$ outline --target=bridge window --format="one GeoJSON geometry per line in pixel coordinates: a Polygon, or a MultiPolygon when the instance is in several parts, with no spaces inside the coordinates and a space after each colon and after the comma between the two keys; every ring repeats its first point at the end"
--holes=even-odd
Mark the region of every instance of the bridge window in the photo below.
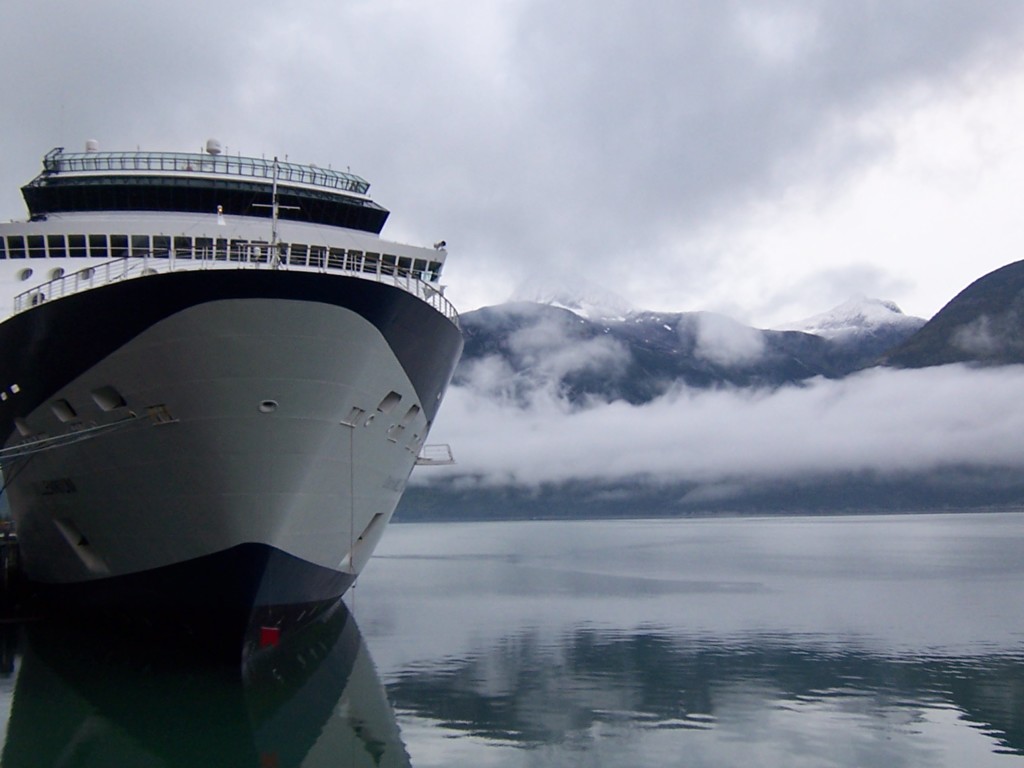
{"type": "Polygon", "coordinates": [[[128,255],[128,245],[129,239],[127,235],[114,234],[110,236],[110,247],[109,256],[112,258],[120,258],[128,255]]]}
{"type": "Polygon", "coordinates": [[[148,235],[131,235],[131,256],[145,256],[149,254],[151,250],[150,245],[150,239],[148,235]]]}
{"type": "Polygon", "coordinates": [[[179,236],[175,236],[173,241],[174,245],[175,257],[192,259],[192,239],[189,237],[179,236]]]}
{"type": "Polygon", "coordinates": [[[195,252],[196,258],[204,259],[210,259],[213,255],[213,238],[197,237],[195,240],[195,252]]]}
{"type": "Polygon", "coordinates": [[[7,247],[10,258],[25,258],[25,246],[23,236],[17,235],[12,235],[7,237],[7,247]]]}
{"type": "Polygon", "coordinates": [[[59,234],[51,234],[47,236],[47,247],[50,258],[61,258],[66,257],[65,239],[63,235],[59,234]]]}
{"type": "Polygon", "coordinates": [[[40,235],[30,235],[27,237],[28,253],[31,258],[45,258],[46,256],[44,236],[40,235]]]}
{"type": "Polygon", "coordinates": [[[153,255],[161,258],[169,256],[171,245],[171,237],[164,235],[158,235],[153,237],[153,255]]]}
{"type": "MultiPolygon", "coordinates": [[[[109,255],[108,248],[108,240],[106,234],[90,234],[88,237],[90,254],[94,257],[105,258],[109,255]]],[[[76,254],[74,242],[78,239],[84,240],[84,236],[77,236],[73,235],[69,237],[72,248],[72,256],[85,256],[84,247],[84,241],[81,245],[81,252],[76,254]]]]}

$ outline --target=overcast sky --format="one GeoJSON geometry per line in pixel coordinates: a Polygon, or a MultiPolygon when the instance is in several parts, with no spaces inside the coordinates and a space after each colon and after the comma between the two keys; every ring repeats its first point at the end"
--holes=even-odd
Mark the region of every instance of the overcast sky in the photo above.
{"type": "Polygon", "coordinates": [[[757,1],[433,0],[154,2],[4,0],[0,5],[0,138],[0,219],[24,215],[18,188],[37,173],[43,153],[59,145],[78,150],[92,137],[105,149],[198,150],[210,136],[237,152],[350,168],[371,181],[374,197],[393,212],[385,235],[426,245],[444,237],[450,245],[449,295],[463,311],[506,300],[525,282],[613,291],[638,309],[717,310],[762,328],[815,314],[858,294],[894,300],[909,314],[929,317],[972,280],[1020,257],[1024,220],[1019,211],[1024,169],[1024,4],[1016,0],[757,1]]]}

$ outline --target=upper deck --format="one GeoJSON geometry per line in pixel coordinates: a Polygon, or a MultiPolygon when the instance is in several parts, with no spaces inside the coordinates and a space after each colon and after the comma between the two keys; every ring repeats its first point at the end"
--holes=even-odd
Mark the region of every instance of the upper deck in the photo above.
{"type": "Polygon", "coordinates": [[[331,225],[380,234],[389,212],[368,198],[369,182],[352,173],[274,160],[209,153],[127,152],[99,152],[67,153],[58,147],[44,156],[42,173],[21,189],[32,219],[40,219],[51,213],[78,211],[148,211],[211,212],[267,218],[271,216],[272,191],[276,182],[279,218],[331,225]]]}

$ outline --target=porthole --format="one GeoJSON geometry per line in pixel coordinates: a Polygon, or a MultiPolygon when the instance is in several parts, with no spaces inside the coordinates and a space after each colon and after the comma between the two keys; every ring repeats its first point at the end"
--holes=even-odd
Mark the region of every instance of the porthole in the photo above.
{"type": "Polygon", "coordinates": [[[58,267],[51,270],[50,273],[50,279],[58,279],[64,276],[65,272],[63,268],[58,267]]]}
{"type": "Polygon", "coordinates": [[[30,268],[26,268],[19,271],[18,276],[19,280],[23,281],[27,281],[32,277],[33,273],[33,269],[30,268]]]}
{"type": "Polygon", "coordinates": [[[82,270],[78,273],[83,280],[88,280],[93,278],[94,274],[94,269],[90,267],[82,270]]]}
{"type": "Polygon", "coordinates": [[[266,414],[276,411],[278,407],[278,401],[268,399],[260,402],[258,408],[259,412],[266,414]]]}

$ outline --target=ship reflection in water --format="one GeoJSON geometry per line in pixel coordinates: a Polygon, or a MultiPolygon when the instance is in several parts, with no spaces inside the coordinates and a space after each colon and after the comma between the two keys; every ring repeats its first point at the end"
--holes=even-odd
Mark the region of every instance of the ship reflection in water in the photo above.
{"type": "Polygon", "coordinates": [[[283,768],[290,766],[406,766],[410,764],[391,709],[356,623],[343,603],[327,615],[273,645],[252,649],[240,667],[178,653],[164,645],[119,641],[115,632],[91,631],[69,624],[42,622],[25,627],[2,755],[3,766],[249,766],[283,768]]]}

